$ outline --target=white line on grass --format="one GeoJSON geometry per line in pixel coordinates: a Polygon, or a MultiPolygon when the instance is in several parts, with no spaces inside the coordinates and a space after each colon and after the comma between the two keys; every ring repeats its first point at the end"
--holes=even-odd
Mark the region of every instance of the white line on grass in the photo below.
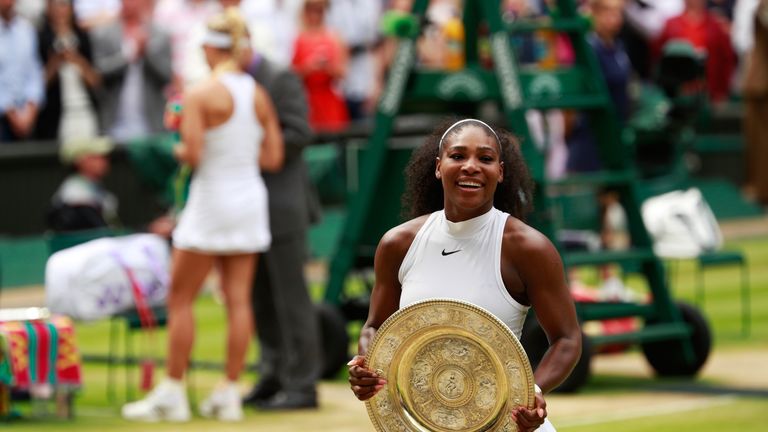
{"type": "Polygon", "coordinates": [[[713,398],[709,398],[704,400],[682,401],[653,406],[648,406],[641,408],[624,410],[617,412],[605,414],[601,414],[586,418],[563,422],[557,421],[556,427],[569,427],[591,425],[628,420],[647,417],[652,417],[702,409],[718,406],[727,405],[735,402],[738,398],[733,395],[725,395],[713,398]]]}

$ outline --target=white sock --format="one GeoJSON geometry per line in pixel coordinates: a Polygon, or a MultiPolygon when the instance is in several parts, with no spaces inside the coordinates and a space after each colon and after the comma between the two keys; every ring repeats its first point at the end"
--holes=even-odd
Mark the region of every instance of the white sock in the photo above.
{"type": "Polygon", "coordinates": [[[220,383],[219,388],[223,390],[236,392],[239,393],[239,385],[237,381],[232,381],[228,379],[226,379],[220,383]]]}
{"type": "Polygon", "coordinates": [[[183,392],[185,391],[185,385],[184,381],[173,378],[169,376],[166,376],[162,384],[172,390],[183,392]]]}

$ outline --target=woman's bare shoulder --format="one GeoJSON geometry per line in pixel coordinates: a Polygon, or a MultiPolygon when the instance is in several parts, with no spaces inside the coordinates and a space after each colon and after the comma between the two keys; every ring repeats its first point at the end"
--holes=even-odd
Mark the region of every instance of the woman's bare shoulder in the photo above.
{"type": "Polygon", "coordinates": [[[208,99],[219,90],[220,83],[211,77],[209,77],[185,89],[184,94],[184,102],[202,102],[208,99]]]}
{"type": "Polygon", "coordinates": [[[423,215],[403,223],[387,231],[382,237],[379,244],[379,248],[382,252],[397,253],[404,256],[408,249],[411,245],[416,235],[430,215],[423,215]]]}
{"type": "Polygon", "coordinates": [[[196,97],[206,99],[221,93],[221,91],[227,89],[217,76],[211,75],[188,87],[187,94],[193,95],[196,97]]]}
{"type": "Polygon", "coordinates": [[[503,247],[513,253],[513,256],[522,258],[526,260],[534,259],[537,257],[557,255],[556,249],[550,240],[544,234],[517,218],[510,216],[506,222],[503,238],[503,247]]]}

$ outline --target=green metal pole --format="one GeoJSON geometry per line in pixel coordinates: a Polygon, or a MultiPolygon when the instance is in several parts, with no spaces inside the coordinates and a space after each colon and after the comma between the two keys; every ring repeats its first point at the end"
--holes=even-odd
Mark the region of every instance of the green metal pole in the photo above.
{"type": "MultiPolygon", "coordinates": [[[[374,131],[361,161],[359,190],[350,199],[347,216],[338,248],[331,261],[329,280],[325,293],[325,301],[334,304],[339,302],[347,275],[352,268],[358,252],[358,245],[363,231],[386,158],[388,143],[394,121],[400,109],[406,85],[414,66],[416,55],[416,40],[420,23],[416,23],[417,27],[408,37],[400,38],[397,52],[388,76],[386,88],[378,103],[374,131]]],[[[413,6],[413,15],[422,16],[426,13],[427,0],[416,0],[413,6]]]]}

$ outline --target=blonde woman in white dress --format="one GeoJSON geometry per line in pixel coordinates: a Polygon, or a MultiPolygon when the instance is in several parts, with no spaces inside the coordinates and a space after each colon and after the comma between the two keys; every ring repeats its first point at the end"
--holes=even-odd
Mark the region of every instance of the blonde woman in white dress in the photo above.
{"type": "Polygon", "coordinates": [[[123,406],[123,416],[127,419],[149,421],[187,421],[191,416],[183,381],[194,340],[193,303],[205,278],[214,266],[218,269],[228,317],[228,327],[225,370],[226,378],[200,406],[201,415],[235,422],[243,417],[237,381],[242,370],[253,324],[250,290],[259,253],[267,250],[271,242],[267,204],[267,194],[260,172],[279,170],[284,160],[283,143],[275,111],[267,94],[250,76],[242,72],[235,61],[246,42],[246,25],[236,8],[229,8],[209,21],[203,44],[206,58],[212,70],[211,76],[185,92],[180,130],[182,143],[176,149],[177,158],[194,169],[189,198],[173,234],[173,261],[168,308],[169,316],[168,327],[169,335],[167,377],[143,399],[123,406]]]}

